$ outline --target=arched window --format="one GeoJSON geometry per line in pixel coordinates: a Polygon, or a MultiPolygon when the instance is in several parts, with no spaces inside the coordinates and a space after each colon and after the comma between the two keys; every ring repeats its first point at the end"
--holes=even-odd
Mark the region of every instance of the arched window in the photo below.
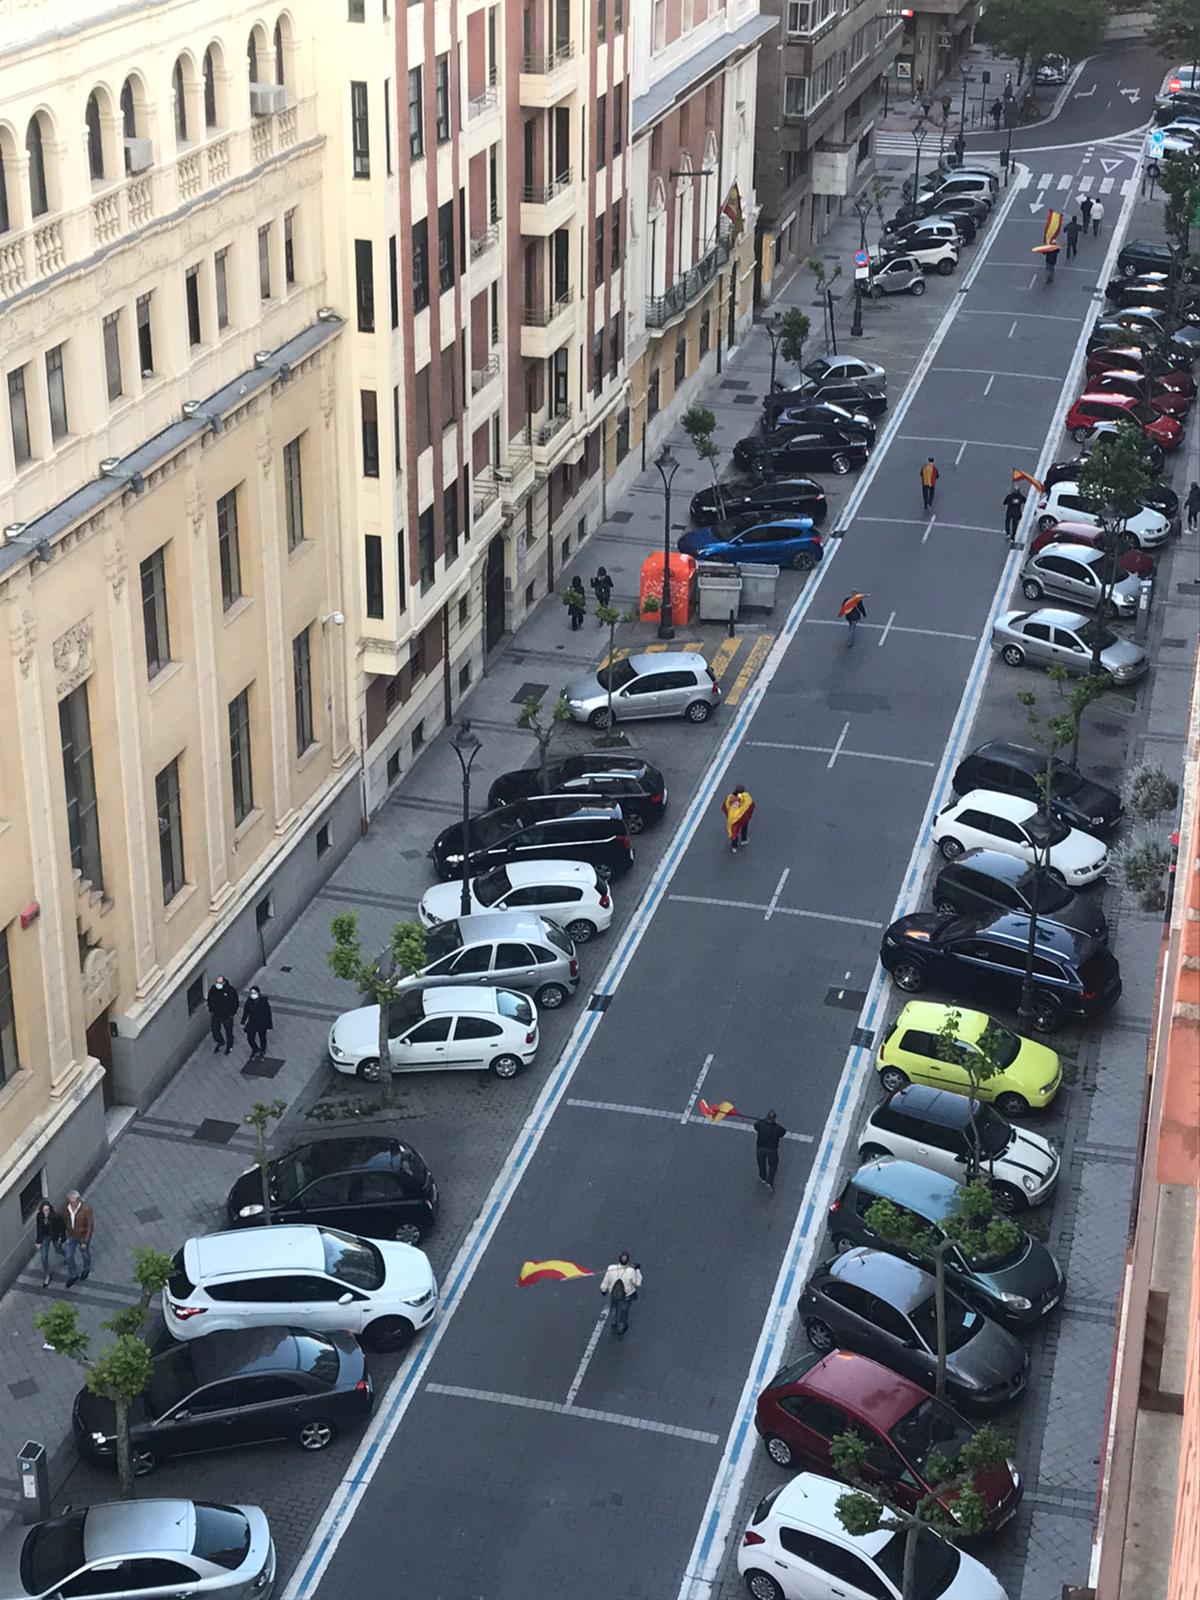
{"type": "Polygon", "coordinates": [[[25,143],[29,162],[29,180],[31,215],[36,218],[47,213],[50,208],[47,189],[42,126],[39,116],[35,115],[28,124],[25,143]]]}
{"type": "Polygon", "coordinates": [[[253,33],[249,37],[247,47],[247,57],[249,76],[249,81],[253,84],[260,82],[258,67],[258,54],[256,38],[253,33]]]}
{"type": "Polygon", "coordinates": [[[125,138],[133,138],[137,136],[136,116],[133,92],[132,79],[127,79],[122,88],[120,96],[120,103],[123,133],[125,138]]]}
{"type": "Polygon", "coordinates": [[[0,234],[6,233],[10,230],[11,224],[7,193],[4,154],[0,148],[0,234]]]}
{"type": "Polygon", "coordinates": [[[286,84],[284,45],[282,25],[278,20],[274,30],[274,52],[275,80],[276,84],[282,86],[286,84]]]}
{"type": "Polygon", "coordinates": [[[175,64],[172,76],[172,85],[174,97],[174,118],[177,144],[186,144],[188,140],[188,112],[185,81],[182,58],[178,58],[175,64]]]}
{"type": "Polygon", "coordinates": [[[206,128],[213,129],[218,127],[215,80],[215,71],[211,46],[205,52],[203,62],[204,94],[204,111],[206,128]]]}
{"type": "Polygon", "coordinates": [[[94,90],[88,97],[85,115],[90,176],[95,181],[101,181],[106,177],[99,100],[94,90]]]}

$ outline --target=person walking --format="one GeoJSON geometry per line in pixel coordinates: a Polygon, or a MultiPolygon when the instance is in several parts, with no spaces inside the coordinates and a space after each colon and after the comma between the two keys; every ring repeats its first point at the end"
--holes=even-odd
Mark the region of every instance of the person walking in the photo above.
{"type": "Polygon", "coordinates": [[[753,798],[741,785],[737,785],[725,798],[722,805],[731,851],[736,854],[740,846],[748,845],[748,835],[749,825],[755,808],[753,798]]]}
{"type": "Polygon", "coordinates": [[[1080,229],[1078,219],[1072,216],[1065,225],[1064,232],[1066,243],[1066,259],[1070,260],[1076,256],[1080,229]]]}
{"type": "Polygon", "coordinates": [[[1098,198],[1093,202],[1091,209],[1091,219],[1093,236],[1098,236],[1100,231],[1100,225],[1104,216],[1104,209],[1102,200],[1098,198]]]}
{"type": "Polygon", "coordinates": [[[1045,281],[1048,285],[1053,282],[1058,257],[1060,252],[1058,246],[1054,245],[1044,251],[1045,271],[1045,281]]]}
{"type": "Polygon", "coordinates": [[[1194,531],[1200,521],[1200,482],[1193,481],[1184,502],[1187,516],[1187,524],[1189,531],[1194,531]]]}
{"type": "Polygon", "coordinates": [[[993,122],[994,130],[999,133],[1003,112],[1003,103],[998,96],[992,103],[989,109],[989,113],[993,122]]]}
{"type": "Polygon", "coordinates": [[[931,455],[920,469],[920,481],[924,508],[928,510],[933,507],[936,487],[940,475],[934,459],[931,455]]]}
{"type": "Polygon", "coordinates": [[[965,139],[961,132],[955,137],[953,147],[955,159],[955,163],[958,167],[962,166],[965,154],[965,139]]]}
{"type": "Polygon", "coordinates": [[[632,1302],[636,1299],[643,1280],[640,1264],[631,1263],[629,1252],[621,1251],[616,1262],[609,1265],[604,1274],[599,1291],[609,1299],[611,1308],[610,1324],[614,1337],[623,1337],[628,1329],[632,1302]]]}
{"type": "Polygon", "coordinates": [[[264,1057],[267,1043],[267,1034],[274,1026],[269,1000],[257,986],[251,985],[242,1012],[241,1020],[251,1052],[250,1060],[264,1057]]]}
{"type": "Polygon", "coordinates": [[[773,1108],[767,1112],[765,1117],[756,1121],[753,1126],[756,1137],[756,1159],[759,1178],[773,1193],[779,1160],[779,1145],[787,1131],[778,1121],[776,1112],[773,1108]]]}
{"type": "Polygon", "coordinates": [[[600,607],[609,607],[613,588],[613,579],[602,564],[589,584],[600,607]]]}
{"type": "Polygon", "coordinates": [[[65,1258],[66,1226],[62,1217],[49,1201],[43,1197],[36,1214],[35,1225],[36,1241],[41,1259],[43,1271],[43,1287],[48,1287],[51,1281],[50,1251],[53,1246],[60,1258],[65,1258]]]}
{"type": "Polygon", "coordinates": [[[577,574],[571,580],[566,597],[567,607],[571,631],[576,631],[582,626],[585,616],[585,597],[582,578],[577,574]]]}
{"type": "Polygon", "coordinates": [[[214,1053],[219,1052],[223,1043],[226,1055],[232,1051],[234,1022],[239,1006],[239,997],[237,991],[223,976],[219,976],[208,991],[207,1004],[210,1015],[210,1029],[214,1044],[214,1053]]]}
{"type": "Polygon", "coordinates": [[[1005,516],[1005,534],[1009,546],[1015,545],[1019,526],[1025,505],[1025,498],[1014,484],[1003,500],[1005,516]]]}
{"type": "Polygon", "coordinates": [[[95,1222],[93,1210],[82,1198],[78,1190],[71,1189],[62,1213],[65,1231],[65,1251],[67,1274],[66,1287],[70,1288],[78,1281],[86,1280],[89,1276],[92,1262],[92,1244],[95,1222]]]}
{"type": "Polygon", "coordinates": [[[1088,231],[1093,207],[1093,203],[1090,197],[1083,194],[1079,199],[1078,206],[1083,232],[1086,236],[1088,231]]]}
{"type": "Polygon", "coordinates": [[[866,618],[864,601],[867,595],[860,591],[853,591],[843,599],[838,614],[845,618],[848,626],[847,649],[853,649],[858,624],[866,618]]]}

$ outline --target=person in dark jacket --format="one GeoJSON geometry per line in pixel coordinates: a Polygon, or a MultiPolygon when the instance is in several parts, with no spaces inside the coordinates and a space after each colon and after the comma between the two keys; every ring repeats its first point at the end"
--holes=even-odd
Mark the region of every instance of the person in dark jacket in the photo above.
{"type": "Polygon", "coordinates": [[[1014,546],[1025,504],[1025,498],[1014,485],[1004,499],[1003,503],[1005,515],[1005,532],[1008,544],[1014,546]]]}
{"type": "Polygon", "coordinates": [[[223,1043],[226,1055],[232,1052],[234,1021],[239,1007],[238,991],[221,975],[208,990],[207,1004],[210,1015],[210,1027],[214,1045],[214,1053],[220,1050],[223,1043]]]}
{"type": "Polygon", "coordinates": [[[1077,248],[1080,231],[1080,226],[1077,218],[1072,216],[1065,225],[1064,232],[1066,243],[1066,259],[1069,260],[1075,257],[1077,253],[1077,248]]]}
{"type": "Polygon", "coordinates": [[[53,1246],[60,1258],[65,1259],[65,1249],[66,1227],[62,1217],[48,1200],[43,1199],[38,1208],[35,1221],[36,1239],[43,1267],[43,1287],[49,1286],[51,1280],[50,1251],[53,1246]]]}
{"type": "Polygon", "coordinates": [[[1086,235],[1088,231],[1093,207],[1093,202],[1089,196],[1085,195],[1080,197],[1078,204],[1083,233],[1086,235]]]}
{"type": "Polygon", "coordinates": [[[613,581],[605,567],[600,565],[590,584],[599,605],[603,607],[609,607],[613,588],[613,581]]]}
{"type": "Polygon", "coordinates": [[[779,1160],[779,1145],[787,1131],[778,1121],[776,1110],[768,1110],[766,1117],[756,1121],[753,1126],[756,1136],[756,1159],[760,1181],[773,1191],[779,1160]]]}
{"type": "Polygon", "coordinates": [[[1059,251],[1058,246],[1053,246],[1042,253],[1045,264],[1045,282],[1048,284],[1053,282],[1059,251]]]}
{"type": "Polygon", "coordinates": [[[1187,518],[1187,524],[1189,531],[1195,530],[1200,519],[1200,482],[1193,481],[1184,502],[1187,518]]]}
{"type": "Polygon", "coordinates": [[[989,113],[993,122],[994,128],[998,132],[1000,128],[1001,122],[1003,115],[1003,102],[997,97],[992,103],[989,109],[989,113]]]}
{"type": "Polygon", "coordinates": [[[576,631],[582,626],[585,616],[585,597],[582,578],[577,575],[572,578],[565,598],[570,622],[571,631],[576,631]]]}
{"type": "Polygon", "coordinates": [[[251,985],[242,1012],[241,1020],[251,1052],[251,1059],[262,1058],[265,1054],[268,1033],[274,1026],[269,1000],[257,986],[251,985]]]}

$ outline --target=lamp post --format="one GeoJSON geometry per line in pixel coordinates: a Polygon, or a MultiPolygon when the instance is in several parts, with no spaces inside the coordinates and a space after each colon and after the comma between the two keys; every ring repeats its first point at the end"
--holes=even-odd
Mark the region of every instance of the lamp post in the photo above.
{"type": "Polygon", "coordinates": [[[964,61],[961,66],[962,100],[960,117],[961,129],[965,134],[967,105],[967,94],[968,84],[972,81],[970,75],[968,64],[964,61]]]}
{"type": "Polygon", "coordinates": [[[929,131],[922,120],[911,129],[915,147],[915,162],[912,199],[913,210],[915,215],[919,202],[919,186],[921,155],[922,147],[929,131]]]}
{"type": "Polygon", "coordinates": [[[469,720],[459,722],[450,742],[460,765],[462,784],[462,865],[460,907],[460,915],[467,916],[471,911],[470,822],[470,780],[473,763],[481,747],[481,740],[472,732],[469,720]]]}
{"type": "MultiPolygon", "coordinates": [[[[670,515],[672,482],[680,464],[667,444],[654,463],[663,483],[664,498],[663,583],[657,636],[661,640],[669,640],[674,638],[674,628],[671,619],[671,581],[670,568],[671,546],[671,524],[670,515]]],[[[772,349],[774,370],[774,342],[772,349]]]]}
{"type": "Polygon", "coordinates": [[[1033,972],[1036,951],[1037,927],[1042,875],[1048,871],[1049,853],[1057,832],[1052,818],[1040,808],[1024,825],[1034,848],[1034,873],[1029,918],[1029,929],[1025,957],[1025,966],[1017,1015],[1022,1030],[1032,1028],[1037,1013],[1033,972]]]}
{"type": "MultiPolygon", "coordinates": [[[[861,268],[855,266],[855,294],[853,316],[850,331],[852,337],[863,337],[862,307],[863,303],[861,268]]],[[[853,203],[853,210],[860,223],[860,250],[866,252],[866,224],[872,209],[871,201],[864,194],[860,194],[853,203]]]]}
{"type": "Polygon", "coordinates": [[[776,387],[776,368],[778,351],[784,336],[783,321],[782,314],[778,311],[771,317],[763,319],[762,324],[771,343],[771,358],[770,393],[774,394],[776,387]]]}

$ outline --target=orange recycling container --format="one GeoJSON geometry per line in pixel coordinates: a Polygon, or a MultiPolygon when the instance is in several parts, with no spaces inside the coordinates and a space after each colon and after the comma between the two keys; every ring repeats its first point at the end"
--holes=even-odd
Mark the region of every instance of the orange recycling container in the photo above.
{"type": "MultiPolygon", "coordinates": [[[[695,558],[679,552],[673,552],[670,559],[670,599],[671,621],[676,624],[685,624],[689,621],[696,568],[695,558]]],[[[646,603],[648,596],[661,601],[662,589],[663,557],[660,551],[646,558],[642,565],[639,598],[639,615],[644,619],[658,620],[658,608],[647,612],[646,603]]]]}

